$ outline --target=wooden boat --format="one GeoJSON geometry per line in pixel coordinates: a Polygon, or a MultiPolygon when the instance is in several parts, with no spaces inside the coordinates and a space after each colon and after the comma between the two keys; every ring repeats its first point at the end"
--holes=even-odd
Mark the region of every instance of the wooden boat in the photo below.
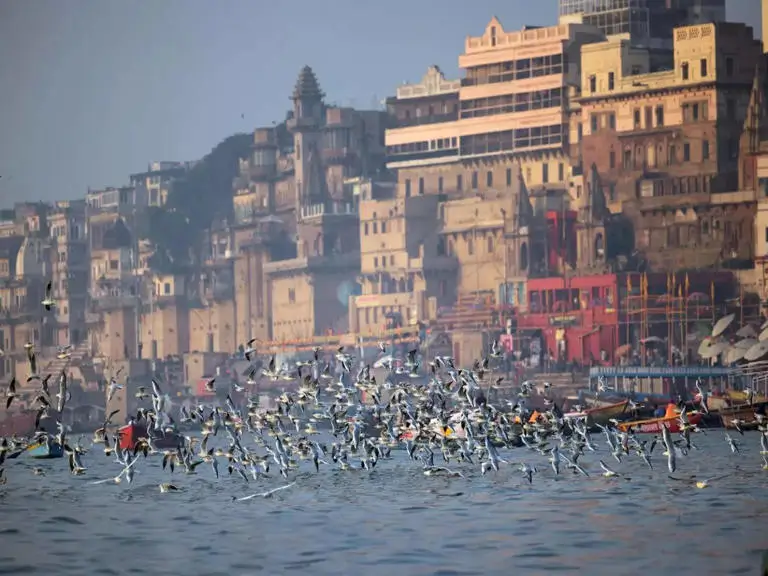
{"type": "Polygon", "coordinates": [[[63,447],[56,442],[41,441],[33,444],[27,447],[25,452],[30,458],[39,459],[46,459],[59,458],[63,457],[64,453],[63,447]]]}
{"type": "MultiPolygon", "coordinates": [[[[742,391],[730,390],[726,390],[725,395],[731,403],[733,405],[741,405],[747,403],[747,394],[742,391]]],[[[754,394],[752,400],[752,404],[754,405],[768,402],[768,398],[760,394],[754,394]]]]}
{"type": "Polygon", "coordinates": [[[616,419],[624,414],[630,401],[624,400],[620,402],[611,404],[588,409],[581,412],[574,412],[565,414],[565,418],[587,418],[588,424],[593,425],[598,424],[605,425],[612,419],[616,419]]]}
{"type": "Polygon", "coordinates": [[[760,403],[751,405],[747,404],[722,409],[718,411],[723,427],[730,429],[735,429],[738,420],[740,430],[753,430],[758,428],[758,421],[756,415],[759,412],[765,414],[768,407],[768,402],[762,402],[760,403]]]}
{"type": "MultiPolygon", "coordinates": [[[[643,420],[623,422],[618,425],[619,430],[626,433],[630,428],[636,433],[649,433],[656,434],[661,433],[663,427],[666,425],[669,429],[671,433],[678,433],[681,428],[681,423],[678,414],[671,415],[667,414],[665,416],[643,420]]],[[[699,413],[688,414],[689,423],[693,425],[697,425],[701,422],[703,415],[699,413]]]]}
{"type": "MultiPolygon", "coordinates": [[[[132,423],[118,429],[119,439],[119,445],[122,450],[134,450],[136,444],[140,438],[148,438],[147,425],[132,423]]],[[[164,449],[176,448],[182,442],[182,438],[177,434],[172,434],[168,433],[154,438],[154,444],[157,448],[164,449]]]]}

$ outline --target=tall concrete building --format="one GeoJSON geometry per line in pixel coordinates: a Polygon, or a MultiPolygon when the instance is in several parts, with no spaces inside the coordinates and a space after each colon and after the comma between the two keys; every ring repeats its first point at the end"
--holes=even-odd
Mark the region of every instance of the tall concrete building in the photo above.
{"type": "Polygon", "coordinates": [[[595,26],[609,36],[624,36],[634,44],[658,52],[659,65],[663,64],[665,54],[671,51],[673,45],[672,32],[675,28],[692,24],[724,21],[726,17],[725,0],[560,0],[559,5],[560,22],[581,22],[595,26]]]}

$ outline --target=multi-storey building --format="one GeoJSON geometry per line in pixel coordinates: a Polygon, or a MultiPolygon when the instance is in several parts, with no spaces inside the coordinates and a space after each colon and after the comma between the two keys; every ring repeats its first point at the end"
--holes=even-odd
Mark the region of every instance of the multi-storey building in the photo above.
{"type": "Polygon", "coordinates": [[[117,359],[128,357],[139,358],[141,339],[141,311],[139,307],[139,298],[148,291],[136,272],[140,269],[138,258],[139,246],[135,231],[138,220],[147,206],[148,192],[142,184],[94,191],[90,189],[86,195],[86,210],[88,243],[91,262],[90,271],[90,300],[86,314],[91,349],[95,355],[117,359]]]}
{"type": "MultiPolygon", "coordinates": [[[[557,231],[572,225],[574,191],[582,176],[570,166],[568,121],[569,87],[580,85],[580,47],[606,39],[595,27],[577,23],[509,32],[494,17],[480,37],[468,37],[458,65],[466,72],[463,80],[447,80],[437,66],[430,67],[420,83],[398,87],[397,95],[387,101],[392,123],[386,134],[387,166],[398,171],[398,198],[436,195],[437,247],[445,257],[458,263],[455,272],[455,286],[441,292],[441,282],[428,283],[426,297],[443,301],[449,296],[464,302],[468,298],[511,305],[525,305],[525,280],[531,275],[547,275],[571,263],[563,256],[566,250],[557,231]],[[551,235],[553,242],[541,241],[551,235]]],[[[387,206],[375,207],[374,201],[368,211],[386,214],[387,206]]],[[[426,315],[431,308],[423,306],[419,309],[426,315]]],[[[416,320],[430,319],[424,314],[416,320]]]]}
{"type": "Polygon", "coordinates": [[[673,45],[673,29],[687,25],[726,21],[725,0],[559,0],[560,22],[580,22],[597,27],[609,37],[620,37],[629,41],[634,46],[642,46],[649,51],[651,66],[655,69],[670,65],[673,45]]]}
{"type": "Polygon", "coordinates": [[[308,66],[301,71],[292,96],[294,106],[286,122],[274,127],[255,130],[252,156],[241,163],[240,175],[235,182],[233,238],[229,247],[234,257],[233,283],[235,291],[236,341],[244,342],[252,338],[302,339],[331,330],[346,332],[348,297],[356,291],[354,279],[359,269],[357,210],[350,187],[344,184],[350,178],[376,173],[384,162],[383,137],[386,113],[377,111],[362,111],[327,106],[314,73],[308,66]]]}
{"type": "Polygon", "coordinates": [[[190,163],[161,161],[150,163],[146,172],[133,174],[130,176],[131,186],[145,188],[148,206],[162,206],[166,203],[173,181],[184,175],[190,167],[190,163]]]}
{"type": "Polygon", "coordinates": [[[349,330],[353,332],[368,335],[379,335],[387,326],[406,326],[419,320],[434,319],[440,306],[446,306],[455,302],[458,270],[456,258],[448,253],[443,239],[439,237],[440,223],[436,218],[439,200],[438,195],[429,195],[408,197],[395,196],[393,187],[378,187],[372,184],[364,193],[359,203],[360,221],[359,227],[361,260],[358,280],[362,292],[350,298],[349,330]]]}
{"type": "Polygon", "coordinates": [[[751,227],[754,198],[735,193],[739,188],[739,146],[754,78],[763,65],[760,43],[753,38],[752,29],[742,24],[722,23],[684,27],[675,30],[675,67],[670,70],[650,73],[648,50],[633,47],[626,39],[615,39],[582,47],[582,91],[572,111],[571,135],[581,145],[574,148],[574,164],[581,163],[586,168],[596,165],[611,213],[629,216],[635,227],[634,245],[654,268],[704,267],[732,260],[749,259],[752,250],[751,227]]]}
{"type": "Polygon", "coordinates": [[[56,325],[55,344],[60,345],[76,345],[86,338],[87,332],[85,317],[88,304],[90,257],[88,246],[86,210],[85,200],[55,202],[47,216],[47,226],[52,241],[51,254],[50,280],[52,284],[53,296],[56,303],[55,310],[56,325]]]}
{"type": "Polygon", "coordinates": [[[593,27],[580,24],[568,24],[510,32],[494,17],[480,37],[468,37],[458,63],[466,75],[459,83],[446,81],[436,67],[431,68],[420,84],[400,87],[397,98],[389,100],[389,108],[394,124],[386,133],[388,166],[399,171],[399,193],[404,196],[434,193],[457,195],[512,186],[514,166],[522,165],[524,178],[528,187],[567,188],[571,177],[565,150],[567,131],[568,86],[580,84],[579,50],[581,45],[604,40],[603,34],[593,27]]]}
{"type": "Polygon", "coordinates": [[[0,225],[2,232],[0,239],[0,348],[5,352],[0,359],[0,381],[6,382],[15,376],[23,383],[30,372],[24,345],[30,342],[38,349],[52,346],[54,339],[54,313],[46,313],[42,305],[49,271],[46,217],[46,207],[41,204],[20,204],[3,214],[4,221],[0,225]]]}

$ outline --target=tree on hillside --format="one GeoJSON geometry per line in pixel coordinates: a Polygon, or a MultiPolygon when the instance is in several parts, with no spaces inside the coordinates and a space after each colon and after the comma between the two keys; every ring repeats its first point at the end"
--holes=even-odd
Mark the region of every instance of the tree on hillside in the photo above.
{"type": "Polygon", "coordinates": [[[175,183],[169,195],[166,206],[168,210],[180,212],[189,219],[190,224],[200,229],[208,227],[215,218],[229,216],[232,209],[232,183],[239,170],[239,160],[249,155],[253,137],[249,134],[234,134],[220,143],[188,172],[185,177],[175,183]]]}
{"type": "Polygon", "coordinates": [[[222,141],[207,155],[190,169],[184,177],[174,183],[163,208],[149,207],[138,234],[151,242],[155,250],[155,254],[149,264],[155,269],[166,271],[187,267],[200,252],[202,233],[216,218],[229,217],[232,210],[233,181],[239,170],[239,160],[247,156],[251,147],[252,137],[248,134],[235,134],[222,141]]]}

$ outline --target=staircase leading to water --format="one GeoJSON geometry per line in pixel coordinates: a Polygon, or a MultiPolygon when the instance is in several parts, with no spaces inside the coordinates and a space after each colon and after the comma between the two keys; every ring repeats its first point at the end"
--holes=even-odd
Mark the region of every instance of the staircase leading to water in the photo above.
{"type": "Polygon", "coordinates": [[[439,311],[436,319],[433,324],[433,328],[440,331],[463,330],[495,329],[500,327],[498,316],[495,307],[495,299],[492,293],[474,294],[459,294],[456,302],[453,306],[444,308],[439,311]]]}
{"type": "Polygon", "coordinates": [[[579,373],[572,375],[570,372],[566,373],[539,373],[530,375],[525,378],[534,384],[534,388],[543,390],[544,383],[547,382],[551,385],[551,390],[559,395],[563,392],[570,394],[575,393],[578,389],[587,387],[588,379],[586,375],[579,373]]]}
{"type": "Polygon", "coordinates": [[[68,358],[55,358],[46,364],[40,371],[41,375],[49,374],[55,374],[59,373],[69,365],[77,365],[88,355],[89,349],[89,344],[86,339],[71,349],[71,356],[68,358]]]}

